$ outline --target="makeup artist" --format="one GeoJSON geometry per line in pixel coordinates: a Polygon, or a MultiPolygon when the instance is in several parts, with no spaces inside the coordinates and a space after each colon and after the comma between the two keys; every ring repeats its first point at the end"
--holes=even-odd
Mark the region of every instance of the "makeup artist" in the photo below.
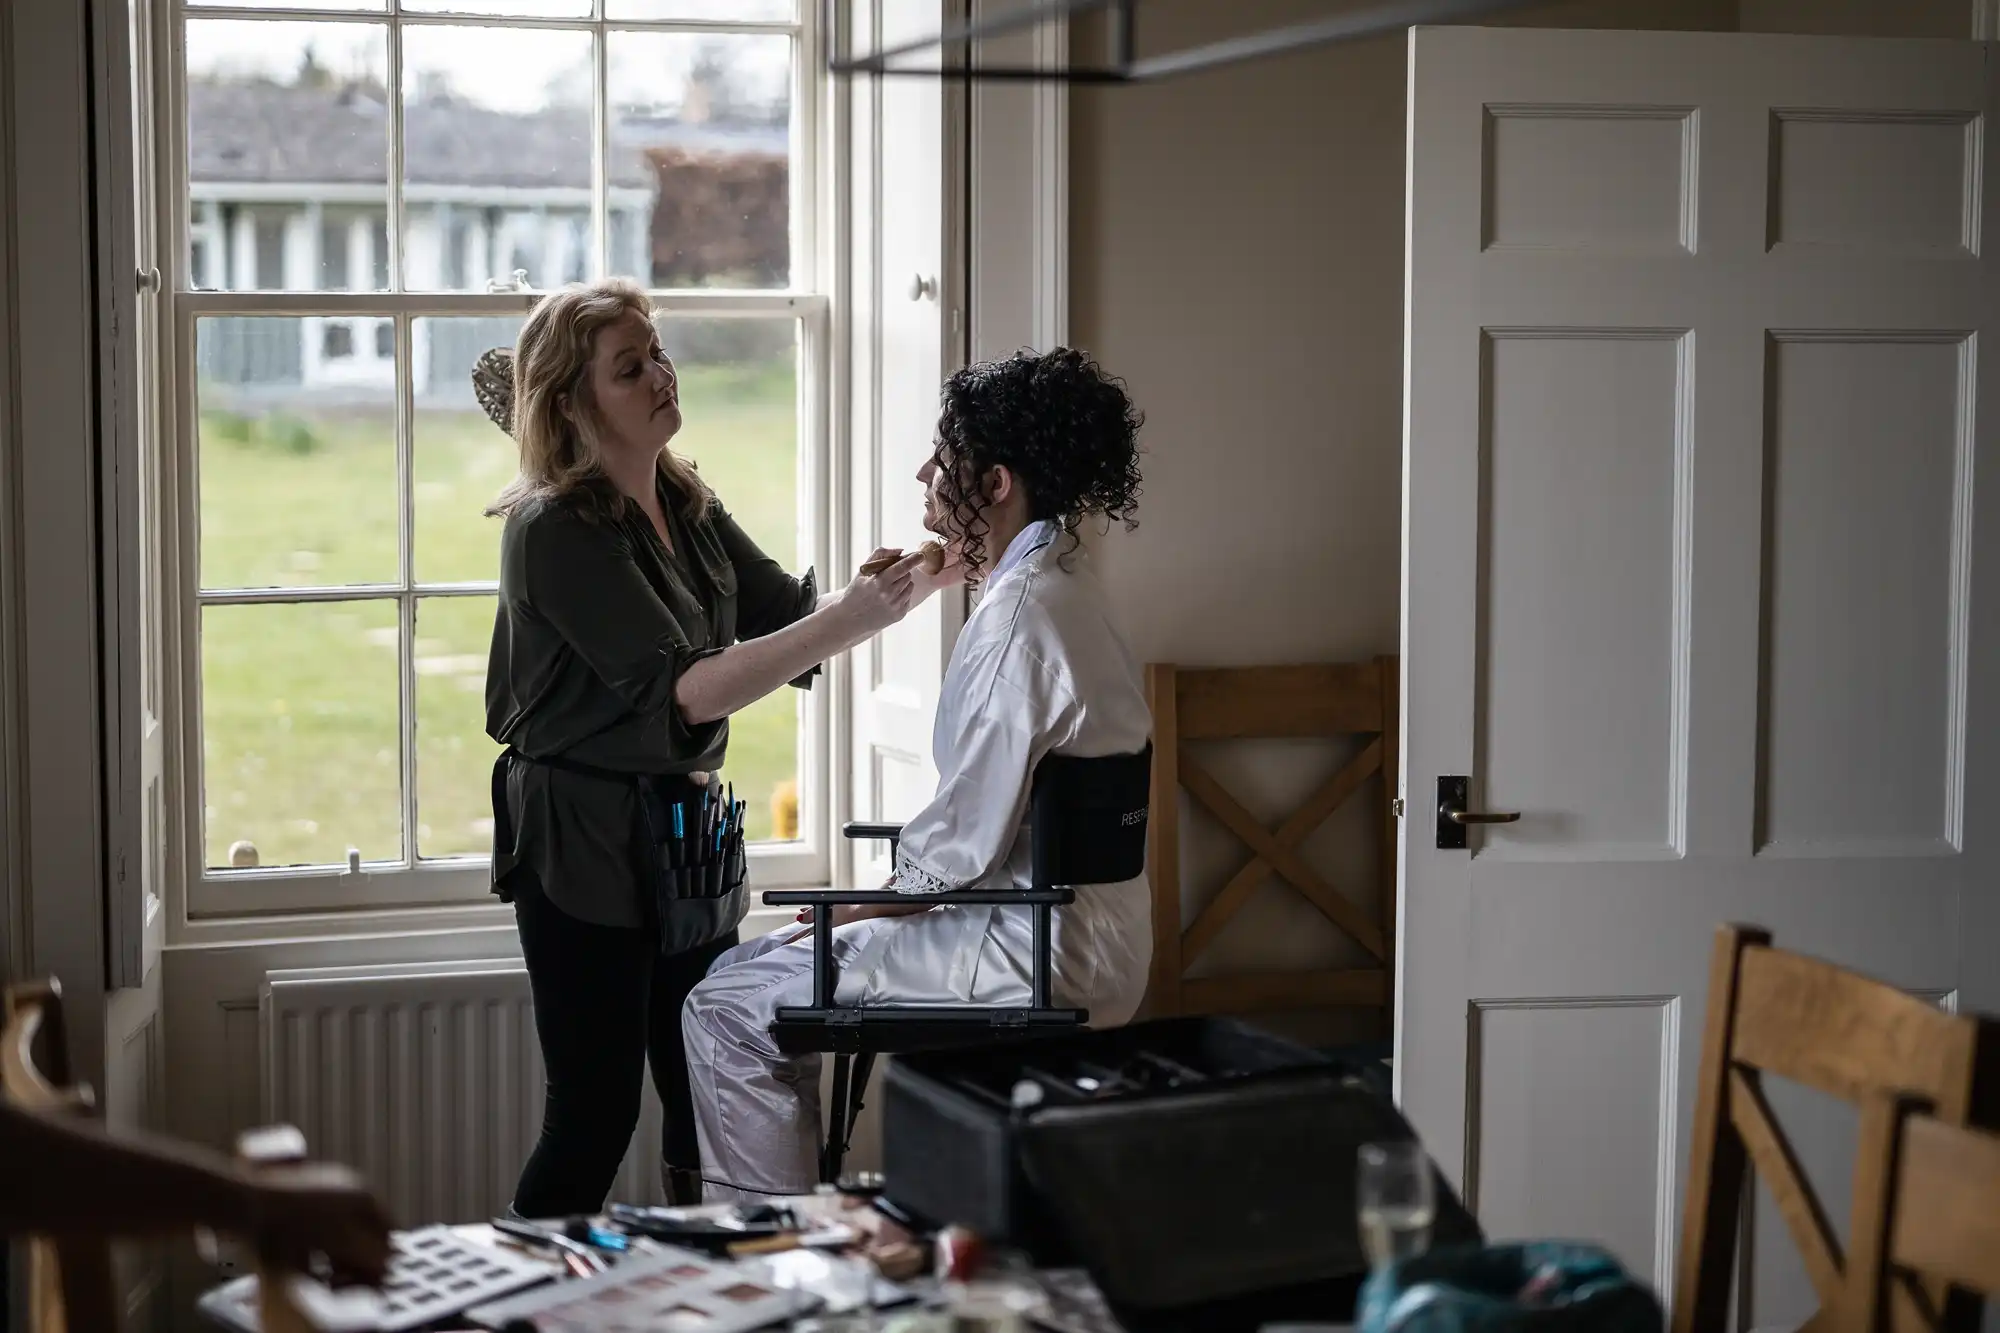
{"type": "Polygon", "coordinates": [[[924,575],[915,554],[822,597],[811,573],[795,578],[757,548],[687,462],[668,447],[682,421],[675,370],[661,348],[644,292],[624,279],[567,287],[541,300],[526,320],[513,353],[489,352],[473,376],[483,407],[518,441],[520,473],[488,511],[504,518],[498,604],[486,685],[488,734],[508,748],[494,767],[494,892],[514,904],[548,1081],[542,1134],[517,1183],[513,1209],[530,1219],[594,1212],[602,1206],[637,1124],[646,1061],[666,1111],[661,1164],[676,1202],[699,1201],[699,1159],[682,1042],[681,1005],[715,958],[734,944],[748,902],[742,881],[689,888],[660,867],[683,859],[674,816],[705,829],[718,806],[729,715],[789,684],[808,686],[820,663],[878,633],[960,572],[924,575]]]}

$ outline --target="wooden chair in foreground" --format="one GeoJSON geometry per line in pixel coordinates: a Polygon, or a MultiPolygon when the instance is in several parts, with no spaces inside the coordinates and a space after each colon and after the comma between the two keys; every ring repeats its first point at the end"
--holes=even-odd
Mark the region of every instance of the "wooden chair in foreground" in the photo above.
{"type": "Polygon", "coordinates": [[[1392,999],[1397,821],[1392,811],[1398,778],[1398,659],[1389,656],[1364,663],[1206,669],[1152,663],[1147,669],[1154,738],[1148,869],[1153,899],[1154,951],[1147,1006],[1149,1016],[1340,1006],[1380,1007],[1386,1036],[1392,999]],[[1185,975],[1267,876],[1275,871],[1371,956],[1369,965],[1357,969],[1252,973],[1191,978],[1185,975]],[[1189,743],[1210,740],[1344,737],[1365,737],[1363,749],[1275,828],[1266,828],[1191,754],[1189,743]],[[1383,849],[1370,912],[1330,885],[1296,850],[1329,816],[1376,778],[1383,849]],[[1179,791],[1183,788],[1250,849],[1252,856],[1190,923],[1183,924],[1181,900],[1179,791]]]}
{"type": "Polygon", "coordinates": [[[1885,1333],[1892,1327],[1890,1295],[1894,1291],[1922,1311],[1928,1328],[1945,1326],[1921,1282],[1944,1283],[1991,1298],[2000,1295],[2000,1136],[1949,1124],[1930,1115],[1920,1101],[1877,1093],[1863,1104],[1844,1304],[1835,1323],[1839,1333],[1885,1333]]]}
{"type": "MultiPolygon", "coordinates": [[[[53,980],[9,986],[0,997],[0,1094],[24,1109],[85,1120],[95,1117],[95,1097],[89,1086],[71,1084],[60,985],[53,980]],[[38,1037],[43,1053],[38,1061],[35,1053],[38,1037]]],[[[27,1245],[28,1333],[110,1333],[120,1326],[108,1235],[52,1240],[32,1238],[27,1245]]]]}
{"type": "MultiPolygon", "coordinates": [[[[1767,931],[1728,925],[1719,930],[1713,958],[1672,1315],[1672,1333],[1719,1333],[1731,1326],[1730,1298],[1750,1168],[1764,1181],[1793,1239],[1821,1307],[1806,1329],[1828,1330],[1843,1304],[1845,1265],[1828,1217],[1765,1097],[1760,1078],[1765,1071],[1855,1104],[1881,1094],[1921,1097],[1945,1124],[1959,1125],[1991,1115],[2000,1074],[2000,1024],[1975,1016],[1950,1014],[1901,990],[1815,959],[1773,947],[1767,931]]],[[[1906,1294],[1897,1304],[1894,1327],[1905,1331],[1925,1326],[1906,1294]]],[[[1935,1283],[1930,1298],[1942,1309],[1944,1288],[1935,1283]]],[[[1952,1310],[1949,1328],[1963,1327],[1964,1312],[1952,1310]]]]}
{"type": "MultiPolygon", "coordinates": [[[[109,1241],[136,1230],[192,1229],[214,1220],[220,1199],[243,1200],[260,1190],[255,1172],[303,1161],[304,1139],[290,1126],[252,1132],[240,1142],[237,1169],[196,1149],[108,1137],[95,1128],[95,1101],[89,1087],[71,1084],[59,985],[53,981],[8,987],[0,997],[0,1096],[9,1104],[10,1133],[61,1157],[41,1157],[45,1175],[61,1170],[63,1197],[30,1192],[8,1200],[7,1216],[49,1226],[52,1216],[62,1219],[58,1235],[30,1237],[27,1279],[30,1333],[115,1333],[121,1323],[109,1241]],[[83,1135],[61,1126],[64,1121],[77,1121],[83,1135]]],[[[324,1234],[327,1226],[357,1227],[387,1250],[386,1224],[356,1220],[351,1209],[334,1218],[324,1208],[367,1197],[353,1187],[336,1186],[315,1194],[273,1177],[263,1199],[284,1196],[291,1206],[280,1219],[258,1204],[249,1210],[260,1226],[275,1220],[296,1237],[301,1215],[324,1234]]],[[[262,1327],[269,1333],[308,1333],[311,1327],[289,1295],[289,1269],[274,1258],[259,1258],[262,1327]]]]}

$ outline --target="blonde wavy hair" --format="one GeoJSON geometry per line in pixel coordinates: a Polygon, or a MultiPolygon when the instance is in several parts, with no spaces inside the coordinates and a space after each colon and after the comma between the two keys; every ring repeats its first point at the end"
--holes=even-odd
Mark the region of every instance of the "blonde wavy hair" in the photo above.
{"type": "MultiPolygon", "coordinates": [[[[617,514],[626,498],[603,482],[602,448],[589,372],[596,335],[630,311],[651,319],[654,308],[641,287],[630,279],[612,278],[586,284],[570,284],[540,300],[523,324],[511,359],[511,414],[503,425],[517,439],[520,472],[485,511],[490,516],[508,516],[533,503],[576,498],[617,514]],[[577,407],[574,420],[562,410],[565,397],[577,407]]],[[[712,495],[691,463],[662,446],[658,469],[685,499],[685,515],[692,522],[705,517],[712,495]]]]}

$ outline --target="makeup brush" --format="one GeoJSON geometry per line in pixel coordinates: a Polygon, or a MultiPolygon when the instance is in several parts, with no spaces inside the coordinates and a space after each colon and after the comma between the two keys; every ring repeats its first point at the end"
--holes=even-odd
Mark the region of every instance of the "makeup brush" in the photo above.
{"type": "MultiPolygon", "coordinates": [[[[935,541],[926,541],[917,549],[922,556],[921,567],[927,575],[935,575],[941,571],[945,562],[945,552],[943,546],[935,541]]],[[[872,575],[880,573],[906,557],[908,553],[899,551],[894,553],[871,559],[860,566],[859,573],[863,575],[872,575]]]]}

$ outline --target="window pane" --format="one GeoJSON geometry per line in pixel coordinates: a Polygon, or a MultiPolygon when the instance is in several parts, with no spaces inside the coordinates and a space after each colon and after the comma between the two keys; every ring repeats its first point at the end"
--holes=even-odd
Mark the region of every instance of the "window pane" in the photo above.
{"type": "Polygon", "coordinates": [[[424,583],[497,580],[500,523],[482,512],[517,472],[517,455],[513,442],[487,417],[474,396],[470,373],[478,357],[491,348],[514,346],[521,318],[420,318],[413,323],[416,364],[413,435],[415,574],[424,583]]]}
{"type": "Polygon", "coordinates": [[[386,0],[199,0],[206,7],[253,10],[264,9],[290,9],[309,8],[327,10],[379,11],[386,9],[386,0]]]}
{"type": "Polygon", "coordinates": [[[283,212],[260,210],[252,213],[254,246],[254,285],[261,289],[276,290],[286,286],[286,245],[291,221],[283,212]]]}
{"type": "Polygon", "coordinates": [[[615,20],[662,20],[757,21],[793,21],[796,17],[796,0],[607,0],[606,17],[615,20]]]}
{"type": "Polygon", "coordinates": [[[387,290],[389,286],[389,245],[386,226],[386,215],[374,217],[370,220],[369,237],[370,269],[375,290],[387,290]]]}
{"type": "Polygon", "coordinates": [[[799,835],[799,769],[802,693],[787,686],[732,715],[723,778],[734,786],[738,799],[746,802],[745,824],[749,841],[796,840],[799,835]]]}
{"type": "Polygon", "coordinates": [[[800,556],[797,322],[789,318],[699,318],[664,316],[657,320],[662,344],[676,365],[684,424],[671,447],[698,462],[701,474],[752,539],[787,568],[796,569],[800,556]]]}
{"type": "MultiPolygon", "coordinates": [[[[798,412],[798,324],[791,319],[666,318],[658,320],[662,342],[678,369],[684,425],[672,448],[699,463],[701,474],[749,536],[787,569],[797,571],[801,565],[798,412]]],[[[773,805],[797,801],[801,697],[786,688],[733,715],[724,772],[748,807],[749,831],[756,840],[773,837],[773,805]]]]}
{"type": "Polygon", "coordinates": [[[418,855],[425,858],[489,854],[492,846],[490,771],[500,748],[485,735],[484,690],[487,660],[497,602],[493,596],[423,598],[417,604],[415,637],[418,855]]]}
{"type": "Polygon", "coordinates": [[[327,290],[340,291],[350,290],[350,276],[354,243],[354,225],[359,219],[351,215],[335,211],[322,213],[320,248],[322,287],[327,290]]]}
{"type": "Polygon", "coordinates": [[[196,325],[202,586],[210,588],[329,585],[392,582],[399,576],[393,355],[381,356],[374,318],[219,317],[202,319],[196,325]]]}
{"type": "Polygon", "coordinates": [[[377,24],[241,20],[190,20],[186,28],[190,240],[201,242],[201,254],[190,253],[190,278],[194,286],[231,290],[260,289],[315,290],[344,288],[369,272],[352,264],[353,249],[339,250],[338,224],[344,219],[383,220],[387,214],[386,28],[377,24]]]}
{"type": "Polygon", "coordinates": [[[368,861],[401,858],[397,610],[394,601],[208,606],[201,616],[202,708],[206,865],[342,864],[352,846],[368,861]]]}
{"type": "Polygon", "coordinates": [[[589,33],[479,26],[409,26],[404,37],[406,287],[418,290],[484,288],[522,268],[533,286],[547,289],[588,268],[592,166],[593,39],[589,33]],[[447,262],[448,239],[458,235],[459,258],[447,262]]]}
{"type": "Polygon", "coordinates": [[[613,272],[643,277],[656,287],[784,287],[791,275],[789,195],[792,147],[790,137],[793,44],[790,36],[612,32],[607,49],[612,181],[610,198],[613,272]]]}
{"type": "Polygon", "coordinates": [[[551,18],[588,17],[591,13],[591,0],[403,0],[402,8],[405,13],[431,13],[551,18]]]}

